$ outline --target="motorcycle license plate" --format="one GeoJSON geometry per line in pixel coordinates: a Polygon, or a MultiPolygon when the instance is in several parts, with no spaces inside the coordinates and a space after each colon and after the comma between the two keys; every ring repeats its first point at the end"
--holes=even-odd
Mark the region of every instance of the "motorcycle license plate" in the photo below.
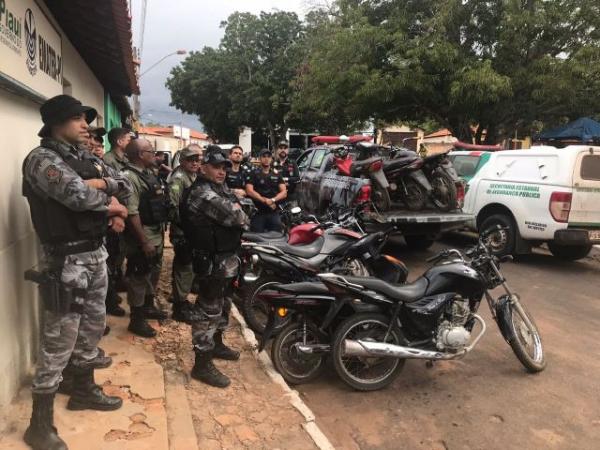
{"type": "Polygon", "coordinates": [[[593,242],[596,241],[596,242],[600,242],[600,230],[593,230],[588,232],[589,234],[589,240],[593,242]]]}

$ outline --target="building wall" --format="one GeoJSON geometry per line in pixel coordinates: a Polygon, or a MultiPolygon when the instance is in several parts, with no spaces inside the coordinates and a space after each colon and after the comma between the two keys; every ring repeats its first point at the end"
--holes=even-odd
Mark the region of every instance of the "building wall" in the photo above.
{"type": "Polygon", "coordinates": [[[177,151],[183,147],[181,140],[172,136],[161,136],[151,135],[140,133],[138,137],[147,139],[151,143],[155,150],[160,151],[167,151],[174,155],[177,151]]]}
{"type": "MultiPolygon", "coordinates": [[[[25,156],[40,142],[37,133],[41,127],[39,104],[0,89],[0,149],[3,158],[0,167],[0,178],[2,185],[0,192],[0,295],[0,371],[1,375],[0,392],[0,418],[3,407],[9,403],[19,387],[31,373],[38,340],[39,307],[34,285],[23,280],[23,271],[37,264],[38,248],[37,239],[32,230],[27,202],[21,194],[21,166],[25,156]]],[[[63,66],[64,79],[70,84],[64,91],[81,100],[85,104],[95,107],[101,115],[100,122],[104,119],[104,90],[61,30],[62,38],[63,66]]],[[[0,419],[0,430],[4,427],[0,419]]]]}

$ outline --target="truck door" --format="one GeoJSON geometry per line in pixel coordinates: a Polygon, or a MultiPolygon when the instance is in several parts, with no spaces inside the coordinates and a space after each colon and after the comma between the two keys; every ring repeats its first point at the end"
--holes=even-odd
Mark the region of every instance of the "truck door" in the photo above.
{"type": "Polygon", "coordinates": [[[308,206],[306,202],[307,196],[308,182],[306,177],[307,171],[313,156],[314,152],[310,150],[301,155],[296,162],[299,168],[300,178],[297,195],[298,195],[298,202],[301,208],[308,211],[308,206]]]}
{"type": "Polygon", "coordinates": [[[321,167],[328,150],[324,148],[318,148],[313,151],[313,156],[304,175],[306,189],[304,190],[305,200],[309,211],[316,214],[320,213],[319,208],[321,177],[321,167]]]}
{"type": "MultiPolygon", "coordinates": [[[[600,229],[600,149],[596,147],[592,150],[585,150],[578,154],[574,168],[573,179],[573,194],[571,208],[569,216],[569,226],[574,227],[587,227],[600,229]]],[[[600,240],[600,234],[595,238],[600,240]]]]}

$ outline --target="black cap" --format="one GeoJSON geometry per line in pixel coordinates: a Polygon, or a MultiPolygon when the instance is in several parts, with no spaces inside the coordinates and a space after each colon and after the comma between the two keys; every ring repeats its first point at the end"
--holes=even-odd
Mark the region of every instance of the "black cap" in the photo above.
{"type": "Polygon", "coordinates": [[[88,130],[89,134],[92,135],[97,136],[95,137],[102,138],[105,134],[106,136],[106,129],[103,127],[90,127],[88,130]]]}
{"type": "Polygon", "coordinates": [[[78,116],[84,112],[86,116],[86,122],[89,124],[97,117],[97,112],[94,108],[82,105],[80,101],[68,95],[63,94],[51,98],[44,103],[40,108],[41,117],[44,125],[37,134],[41,137],[48,137],[52,126],[58,125],[73,117],[78,116]]]}
{"type": "Polygon", "coordinates": [[[272,156],[272,151],[268,149],[262,149],[259,153],[259,157],[261,157],[267,155],[272,156]]]}
{"type": "Polygon", "coordinates": [[[209,145],[205,151],[202,160],[203,164],[217,165],[224,164],[228,167],[231,167],[232,164],[230,160],[224,155],[223,150],[219,147],[215,145],[209,145]]]}

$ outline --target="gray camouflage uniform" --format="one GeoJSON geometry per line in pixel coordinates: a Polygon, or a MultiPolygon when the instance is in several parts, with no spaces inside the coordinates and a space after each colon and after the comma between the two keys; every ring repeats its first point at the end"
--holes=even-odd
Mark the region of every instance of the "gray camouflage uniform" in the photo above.
{"type": "MultiPolygon", "coordinates": [[[[225,292],[233,277],[237,275],[239,268],[239,259],[236,254],[216,256],[211,274],[200,282],[200,290],[201,294],[195,304],[197,320],[192,321],[192,342],[195,350],[202,353],[211,351],[214,347],[214,334],[218,331],[224,331],[228,323],[228,318],[231,307],[231,300],[225,297],[225,292]]],[[[193,216],[203,215],[227,227],[248,229],[249,225],[249,218],[243,211],[236,196],[229,189],[226,185],[211,183],[205,179],[194,185],[187,200],[187,208],[193,224],[193,216]]]]}
{"type": "MultiPolygon", "coordinates": [[[[83,368],[98,355],[97,346],[104,332],[106,315],[104,302],[107,288],[106,249],[102,246],[95,250],[61,257],[54,256],[52,246],[44,245],[42,262],[44,266],[53,268],[62,267],[60,278],[63,285],[70,288],[84,290],[86,296],[76,296],[74,302],[82,307],[82,313],[72,312],[60,314],[46,310],[36,371],[33,381],[33,393],[55,393],[62,378],[61,373],[69,361],[76,367],[83,368]]],[[[35,193],[43,198],[50,198],[75,211],[108,211],[109,196],[119,196],[128,194],[131,190],[129,183],[120,178],[106,179],[108,188],[105,192],[87,186],[79,175],[54,151],[44,147],[38,147],[29,154],[24,165],[24,177],[35,193]]],[[[84,157],[84,151],[60,142],[57,150],[65,156],[70,153],[80,159],[84,157]]]]}

